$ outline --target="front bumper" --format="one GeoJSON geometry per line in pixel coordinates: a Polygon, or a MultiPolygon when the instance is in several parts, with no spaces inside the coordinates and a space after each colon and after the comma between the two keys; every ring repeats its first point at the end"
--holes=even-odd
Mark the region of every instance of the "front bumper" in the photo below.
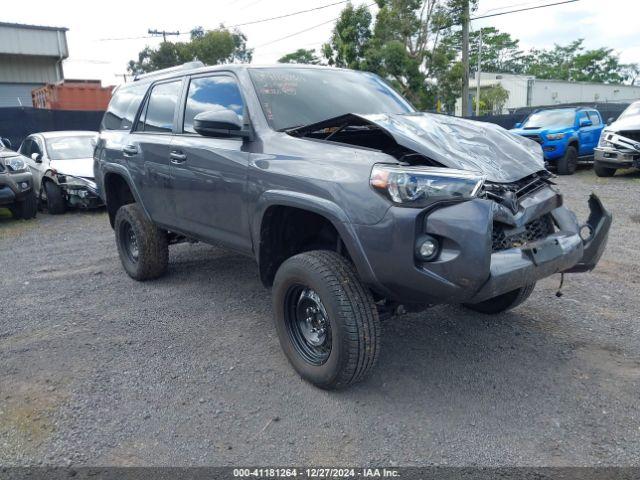
{"type": "Polygon", "coordinates": [[[23,200],[26,196],[32,192],[33,188],[33,181],[32,174],[28,172],[23,173],[6,173],[0,174],[0,206],[7,206],[23,200]]]}
{"type": "Polygon", "coordinates": [[[496,218],[509,216],[503,207],[490,200],[478,199],[417,213],[414,209],[391,207],[382,221],[373,226],[357,226],[357,233],[368,260],[372,277],[363,280],[381,295],[400,303],[452,304],[482,301],[527,285],[556,273],[586,271],[594,268],[604,250],[612,218],[594,194],[589,201],[591,214],[587,223],[591,235],[584,241],[580,235],[581,227],[574,214],[562,205],[562,197],[550,189],[546,188],[522,199],[520,212],[508,219],[516,229],[545,214],[551,214],[557,230],[543,239],[514,248],[492,252],[492,230],[496,218]],[[442,246],[436,261],[420,262],[414,256],[416,238],[425,232],[438,239],[442,246]]]}
{"type": "Polygon", "coordinates": [[[621,151],[614,148],[606,147],[598,147],[595,149],[594,158],[595,162],[600,165],[611,168],[629,168],[633,167],[640,168],[640,153],[632,151],[621,151]]]}

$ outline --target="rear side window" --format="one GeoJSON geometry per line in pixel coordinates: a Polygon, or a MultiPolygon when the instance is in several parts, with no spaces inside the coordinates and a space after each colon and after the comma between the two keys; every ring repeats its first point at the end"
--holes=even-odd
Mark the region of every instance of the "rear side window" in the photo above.
{"type": "Polygon", "coordinates": [[[158,84],[154,86],[148,99],[146,108],[140,119],[137,130],[147,132],[170,133],[172,130],[176,106],[180,95],[182,80],[178,80],[173,82],[158,84]]]}
{"type": "Polygon", "coordinates": [[[226,109],[233,111],[242,120],[244,105],[238,85],[234,78],[227,76],[217,76],[198,78],[194,78],[190,82],[185,109],[183,131],[189,133],[195,133],[193,126],[193,120],[196,115],[202,112],[226,109]]]}
{"type": "Polygon", "coordinates": [[[109,105],[107,112],[106,112],[101,125],[101,130],[124,130],[129,131],[132,127],[135,116],[141,104],[148,87],[148,84],[135,84],[123,87],[117,90],[109,105]]]}

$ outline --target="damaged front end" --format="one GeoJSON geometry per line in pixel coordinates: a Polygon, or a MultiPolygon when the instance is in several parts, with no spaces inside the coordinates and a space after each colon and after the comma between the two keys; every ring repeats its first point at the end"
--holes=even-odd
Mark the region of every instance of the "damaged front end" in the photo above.
{"type": "Polygon", "coordinates": [[[545,170],[539,145],[496,126],[440,115],[414,113],[403,115],[345,115],[312,125],[289,130],[290,135],[378,150],[390,155],[396,162],[374,165],[371,178],[371,188],[387,196],[392,205],[382,220],[374,225],[357,225],[356,229],[375,278],[365,279],[384,297],[400,303],[477,303],[523,287],[556,273],[589,271],[595,267],[604,250],[612,217],[595,194],[589,199],[590,215],[586,223],[580,223],[572,211],[566,208],[549,172],[545,170]]]}
{"type": "Polygon", "coordinates": [[[96,208],[104,204],[103,203],[98,193],[98,189],[97,185],[93,179],[60,173],[56,173],[55,178],[65,197],[68,204],[74,208],[89,209],[96,208]]]}
{"type": "Polygon", "coordinates": [[[621,168],[640,168],[640,129],[632,131],[622,131],[618,133],[604,131],[599,145],[595,150],[595,162],[603,167],[616,169],[621,168]]]}

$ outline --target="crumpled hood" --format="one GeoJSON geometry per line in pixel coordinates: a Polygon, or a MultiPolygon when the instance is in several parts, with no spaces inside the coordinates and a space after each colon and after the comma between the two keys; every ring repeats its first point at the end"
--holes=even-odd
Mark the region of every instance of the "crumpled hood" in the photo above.
{"type": "Polygon", "coordinates": [[[9,158],[19,156],[19,154],[18,153],[8,149],[2,148],[0,148],[0,161],[6,158],[9,158]]]}
{"type": "Polygon", "coordinates": [[[448,167],[479,172],[487,176],[488,181],[503,183],[512,182],[545,169],[541,146],[533,141],[512,133],[497,125],[438,114],[420,113],[411,114],[386,114],[356,115],[383,129],[393,137],[398,144],[423,155],[448,167]]]}
{"type": "Polygon", "coordinates": [[[614,132],[630,130],[640,130],[640,116],[635,115],[621,119],[620,119],[605,127],[606,132],[614,132]]]}
{"type": "Polygon", "coordinates": [[[94,178],[93,163],[93,158],[87,158],[85,159],[61,160],[51,160],[50,165],[51,168],[56,170],[58,173],[72,176],[81,177],[92,179],[94,178]]]}

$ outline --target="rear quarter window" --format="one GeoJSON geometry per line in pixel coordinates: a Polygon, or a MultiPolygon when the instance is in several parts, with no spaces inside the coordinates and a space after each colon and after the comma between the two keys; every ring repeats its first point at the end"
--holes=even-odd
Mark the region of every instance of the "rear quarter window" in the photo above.
{"type": "Polygon", "coordinates": [[[131,130],[135,117],[147,91],[149,84],[134,84],[118,89],[111,100],[102,121],[101,130],[120,130],[127,131],[131,130]]]}

